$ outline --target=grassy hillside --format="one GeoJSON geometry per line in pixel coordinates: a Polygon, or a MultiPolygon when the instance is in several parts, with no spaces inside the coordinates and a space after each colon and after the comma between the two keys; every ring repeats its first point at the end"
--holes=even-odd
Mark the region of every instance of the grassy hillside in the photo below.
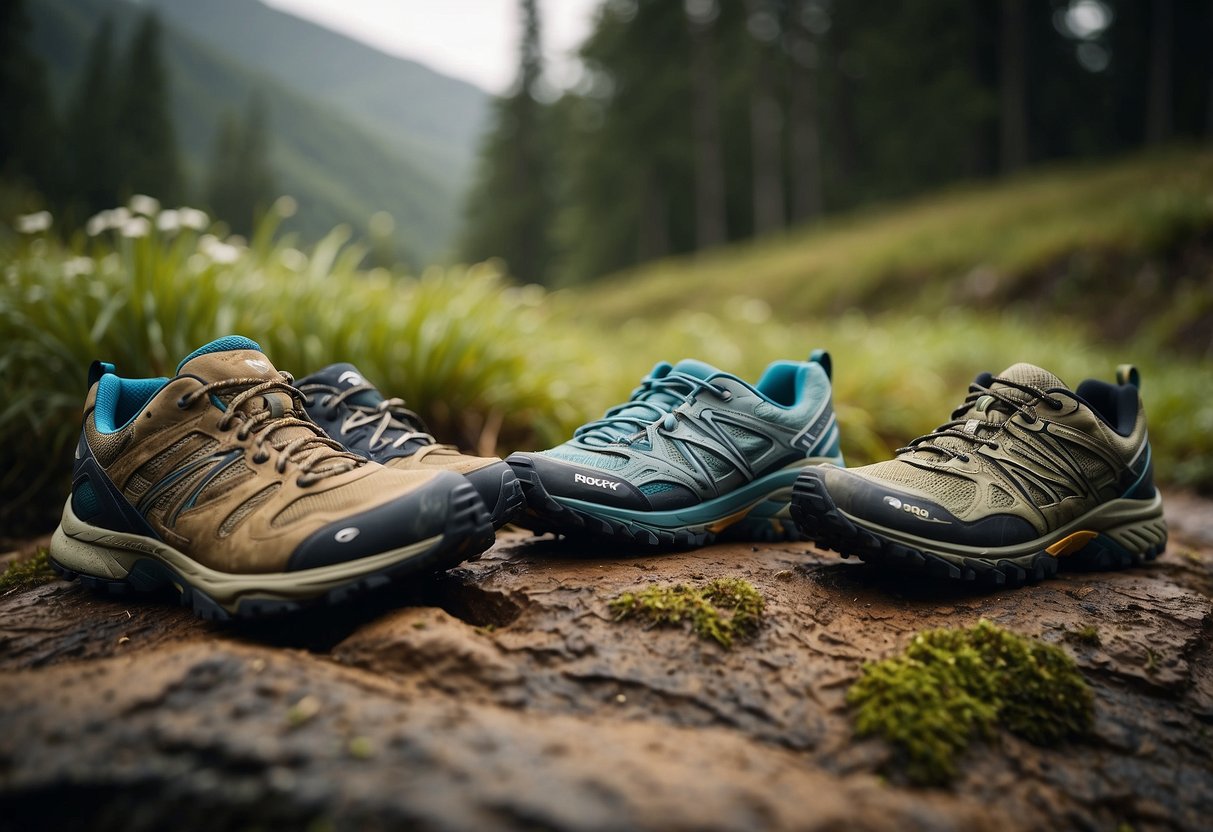
{"type": "MultiPolygon", "coordinates": [[[[325,105],[317,98],[249,68],[168,23],[165,28],[164,50],[171,78],[175,125],[195,193],[203,181],[217,127],[224,110],[242,111],[250,94],[258,89],[267,101],[272,139],[271,158],[279,190],[297,198],[301,210],[287,226],[316,241],[339,223],[350,223],[359,234],[365,230],[369,216],[384,209],[395,217],[400,251],[412,262],[422,264],[442,255],[457,225],[460,192],[435,158],[424,155],[428,141],[419,139],[416,158],[403,156],[398,148],[409,139],[405,133],[393,143],[382,138],[376,131],[325,105]]],[[[89,39],[103,15],[112,15],[119,43],[124,43],[142,10],[125,0],[41,0],[31,6],[35,47],[47,62],[59,101],[65,101],[78,78],[89,39]]]]}
{"type": "Polygon", "coordinates": [[[813,228],[701,255],[666,260],[611,277],[579,291],[600,317],[610,321],[665,316],[671,307],[719,312],[746,299],[761,301],[783,322],[859,309],[869,313],[891,310],[931,315],[950,305],[970,310],[1016,311],[1025,315],[1068,316],[1106,336],[1122,339],[1127,331],[1149,333],[1163,340],[1191,331],[1196,349],[1213,347],[1213,342],[1200,343],[1201,321],[1213,322],[1210,258],[1213,229],[1213,149],[1191,149],[1085,167],[1058,167],[990,185],[971,184],[920,199],[832,219],[813,228]]]}

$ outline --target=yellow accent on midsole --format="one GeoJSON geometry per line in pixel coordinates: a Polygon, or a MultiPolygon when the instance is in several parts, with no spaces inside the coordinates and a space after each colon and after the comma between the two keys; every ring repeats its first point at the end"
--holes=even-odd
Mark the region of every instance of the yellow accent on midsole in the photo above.
{"type": "Polygon", "coordinates": [[[1055,557],[1062,557],[1073,553],[1082,548],[1094,538],[1098,536],[1097,532],[1084,530],[1075,532],[1047,547],[1046,551],[1055,557]]]}
{"type": "Polygon", "coordinates": [[[749,506],[736,513],[720,519],[706,526],[706,530],[713,533],[719,533],[745,518],[745,517],[754,506],[749,506]]]}

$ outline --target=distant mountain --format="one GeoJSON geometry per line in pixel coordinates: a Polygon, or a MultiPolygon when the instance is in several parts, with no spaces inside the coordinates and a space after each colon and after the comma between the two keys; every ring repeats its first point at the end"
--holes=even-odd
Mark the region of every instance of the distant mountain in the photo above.
{"type": "Polygon", "coordinates": [[[463,184],[486,120],[487,93],[470,84],[438,73],[419,63],[391,56],[338,33],[251,0],[141,0],[190,35],[246,65],[357,117],[360,121],[409,158],[427,157],[463,184]]]}
{"type": "Polygon", "coordinates": [[[39,0],[27,6],[34,22],[34,47],[46,61],[59,103],[64,103],[78,81],[89,40],[104,15],[113,18],[118,44],[123,46],[140,16],[153,5],[165,24],[164,50],[172,84],[174,120],[194,192],[198,192],[208,166],[217,127],[225,111],[242,113],[252,92],[259,91],[267,103],[271,137],[271,161],[280,191],[296,197],[301,208],[288,227],[313,240],[342,222],[364,232],[369,216],[382,209],[395,217],[398,243],[405,256],[417,265],[444,255],[457,228],[461,199],[486,110],[488,96],[471,85],[442,76],[416,63],[398,59],[250,0],[150,0],[142,5],[123,0],[39,0]],[[394,83],[400,90],[399,101],[389,107],[386,98],[394,83]]]}

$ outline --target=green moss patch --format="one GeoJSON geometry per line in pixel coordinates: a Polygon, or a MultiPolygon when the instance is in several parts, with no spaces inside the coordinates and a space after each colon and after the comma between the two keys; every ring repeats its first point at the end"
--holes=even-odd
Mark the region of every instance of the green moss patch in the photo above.
{"type": "Polygon", "coordinates": [[[1047,746],[1089,734],[1093,724],[1093,699],[1090,689],[1067,654],[1057,647],[1011,633],[983,620],[971,628],[927,630],[917,635],[902,655],[864,666],[862,676],[846,694],[858,736],[879,735],[897,747],[907,778],[919,784],[944,784],[956,774],[956,759],[974,739],[994,740],[1000,727],[1035,744],[1047,746]]]}
{"type": "Polygon", "coordinates": [[[0,593],[15,589],[22,589],[46,583],[55,579],[56,575],[50,565],[47,549],[40,549],[35,555],[29,558],[11,563],[0,576],[0,593]]]}
{"type": "Polygon", "coordinates": [[[725,647],[731,647],[736,639],[750,636],[757,630],[763,619],[765,603],[763,597],[749,581],[735,578],[718,578],[701,585],[678,584],[671,586],[652,585],[637,592],[626,592],[611,601],[609,605],[617,620],[637,617],[646,619],[657,625],[681,625],[687,622],[700,637],[713,640],[725,647]]]}

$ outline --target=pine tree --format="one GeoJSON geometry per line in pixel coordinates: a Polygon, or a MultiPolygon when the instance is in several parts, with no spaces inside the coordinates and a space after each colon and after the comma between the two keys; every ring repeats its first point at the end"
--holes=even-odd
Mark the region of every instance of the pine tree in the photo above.
{"type": "Polygon", "coordinates": [[[131,42],[126,59],[119,111],[118,128],[122,158],[123,186],[131,193],[144,193],[158,198],[165,203],[178,203],[183,197],[182,173],[171,116],[168,78],[161,52],[161,26],[156,14],[148,13],[143,18],[131,42]]]}
{"type": "Polygon", "coordinates": [[[269,161],[269,143],[266,117],[267,109],[260,95],[250,97],[243,122],[230,113],[225,115],[216,132],[206,196],[207,203],[214,215],[228,223],[233,232],[248,236],[253,233],[258,218],[269,206],[276,193],[269,161]]]}
{"type": "Polygon", "coordinates": [[[477,178],[466,207],[466,229],[461,248],[462,256],[473,261],[495,256],[504,258],[513,274],[524,281],[549,282],[552,278],[553,247],[549,230],[555,213],[549,134],[551,110],[537,99],[543,69],[540,18],[535,0],[519,0],[525,23],[521,47],[519,74],[512,93],[495,101],[492,127],[482,146],[477,178]]]}
{"type": "Polygon", "coordinates": [[[57,189],[56,151],[59,141],[59,129],[49,103],[45,66],[34,54],[28,44],[30,25],[22,0],[7,0],[0,8],[0,114],[0,175],[41,191],[46,196],[51,196],[57,189]]]}
{"type": "Polygon", "coordinates": [[[71,184],[71,200],[76,207],[75,212],[85,216],[113,207],[119,202],[122,179],[119,156],[119,143],[115,110],[117,99],[114,81],[112,21],[107,17],[97,29],[90,43],[83,73],[76,88],[69,110],[67,132],[67,167],[71,184]]]}

